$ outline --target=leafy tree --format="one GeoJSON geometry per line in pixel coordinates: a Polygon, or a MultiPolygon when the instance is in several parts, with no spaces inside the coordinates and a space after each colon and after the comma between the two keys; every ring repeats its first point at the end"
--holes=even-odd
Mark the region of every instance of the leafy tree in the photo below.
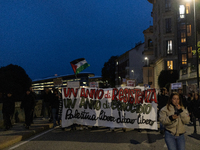
{"type": "Polygon", "coordinates": [[[170,83],[174,83],[179,79],[179,75],[177,70],[162,70],[160,73],[159,77],[158,78],[158,84],[160,88],[165,87],[168,89],[169,89],[169,87],[170,83]]]}
{"type": "Polygon", "coordinates": [[[1,67],[0,70],[0,92],[4,93],[11,92],[12,92],[14,97],[15,97],[16,101],[20,100],[20,99],[25,92],[31,85],[32,81],[26,73],[25,70],[21,67],[17,65],[9,64],[11,65],[9,65],[5,67],[1,67]]]}
{"type": "Polygon", "coordinates": [[[112,87],[115,87],[115,62],[116,64],[115,60],[119,57],[117,56],[110,56],[112,57],[108,60],[109,61],[104,63],[104,68],[103,66],[101,73],[102,71],[102,79],[104,82],[105,83],[106,83],[112,87]]]}

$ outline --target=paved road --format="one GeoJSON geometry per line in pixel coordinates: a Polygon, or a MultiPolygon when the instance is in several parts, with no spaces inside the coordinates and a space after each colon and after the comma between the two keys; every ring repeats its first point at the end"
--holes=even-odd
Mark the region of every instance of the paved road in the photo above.
{"type": "MultiPolygon", "coordinates": [[[[20,142],[6,149],[6,150],[10,149],[21,150],[34,150],[38,149],[43,150],[49,149],[50,150],[62,150],[66,149],[73,150],[103,150],[107,149],[112,150],[162,150],[167,150],[163,136],[159,132],[148,130],[143,130],[140,132],[136,130],[132,130],[128,129],[127,132],[124,132],[120,129],[116,129],[115,132],[110,131],[108,128],[102,127],[94,130],[90,129],[81,131],[77,130],[75,131],[71,131],[68,128],[63,131],[61,128],[57,128],[51,129],[43,133],[43,135],[36,135],[38,136],[33,138],[25,141],[20,142]]],[[[186,141],[186,150],[196,150],[200,148],[200,134],[193,135],[193,127],[189,126],[186,126],[187,132],[185,135],[186,141]]],[[[197,128],[198,133],[200,133],[200,125],[197,128]]]]}

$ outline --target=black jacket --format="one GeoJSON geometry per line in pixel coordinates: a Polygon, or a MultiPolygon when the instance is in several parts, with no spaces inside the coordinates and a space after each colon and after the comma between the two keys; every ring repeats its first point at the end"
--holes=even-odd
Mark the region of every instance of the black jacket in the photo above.
{"type": "Polygon", "coordinates": [[[51,108],[56,108],[58,111],[59,105],[59,98],[60,97],[56,96],[56,94],[52,94],[51,103],[50,104],[51,108]]]}
{"type": "Polygon", "coordinates": [[[49,102],[49,104],[52,100],[52,94],[49,90],[48,94],[44,92],[42,97],[44,102],[49,102]]]}
{"type": "Polygon", "coordinates": [[[198,100],[193,99],[190,104],[191,111],[194,115],[196,118],[200,118],[200,101],[198,100]]]}
{"type": "Polygon", "coordinates": [[[26,95],[28,94],[25,94],[22,100],[21,105],[21,109],[28,110],[33,110],[33,109],[35,105],[35,99],[33,95],[32,94],[26,95]]]}
{"type": "Polygon", "coordinates": [[[168,96],[164,95],[162,95],[162,94],[158,96],[158,107],[159,111],[165,106],[166,106],[167,103],[169,98],[168,96]]]}
{"type": "Polygon", "coordinates": [[[12,96],[10,97],[5,96],[7,97],[3,98],[3,104],[2,113],[6,113],[11,115],[14,114],[15,106],[15,102],[12,96]]]}

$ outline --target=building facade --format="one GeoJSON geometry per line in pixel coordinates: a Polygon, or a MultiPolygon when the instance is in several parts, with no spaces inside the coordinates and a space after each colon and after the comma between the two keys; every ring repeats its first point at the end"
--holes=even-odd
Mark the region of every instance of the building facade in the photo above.
{"type": "Polygon", "coordinates": [[[134,80],[136,81],[136,85],[144,83],[143,82],[143,77],[142,75],[143,71],[142,69],[144,64],[144,60],[143,57],[144,57],[142,53],[144,50],[144,43],[139,42],[135,47],[128,51],[123,54],[116,59],[116,67],[115,78],[115,82],[117,86],[121,86],[127,78],[128,79],[134,80]]]}
{"type": "Polygon", "coordinates": [[[32,82],[32,86],[33,90],[37,93],[35,94],[41,94],[41,93],[44,89],[45,88],[49,88],[51,90],[54,88],[59,88],[61,89],[63,87],[67,87],[67,82],[74,81],[78,81],[80,82],[80,86],[89,86],[89,79],[92,77],[94,77],[94,74],[92,73],[80,73],[75,76],[74,74],[72,75],[68,75],[56,76],[40,79],[35,80],[32,82]]]}
{"type": "Polygon", "coordinates": [[[154,80],[153,80],[155,88],[159,88],[158,83],[158,77],[162,70],[175,70],[179,71],[180,77],[177,82],[182,82],[183,86],[186,91],[189,84],[196,84],[197,82],[195,74],[197,74],[196,69],[198,65],[197,61],[196,50],[196,44],[199,39],[198,24],[200,16],[199,15],[199,1],[191,0],[148,0],[153,6],[151,15],[153,18],[153,26],[149,28],[153,28],[152,32],[149,33],[150,29],[144,32],[146,44],[144,45],[148,45],[149,38],[151,38],[153,47],[146,46],[148,47],[144,52],[144,56],[149,58],[150,65],[153,69],[154,80]]]}

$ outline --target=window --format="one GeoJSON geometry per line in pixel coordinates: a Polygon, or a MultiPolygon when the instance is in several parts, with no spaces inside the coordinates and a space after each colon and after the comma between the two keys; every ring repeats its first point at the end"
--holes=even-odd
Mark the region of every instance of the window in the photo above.
{"type": "Polygon", "coordinates": [[[180,28],[181,30],[185,30],[186,28],[186,27],[185,23],[181,23],[180,28]]]}
{"type": "Polygon", "coordinates": [[[172,40],[168,40],[167,42],[166,40],[166,44],[167,54],[172,54],[172,40]]]}
{"type": "Polygon", "coordinates": [[[191,25],[187,25],[187,36],[191,36],[191,25]]]}
{"type": "Polygon", "coordinates": [[[172,18],[167,18],[166,20],[165,18],[166,28],[166,33],[171,33],[172,32],[171,19],[172,18]]]}
{"type": "Polygon", "coordinates": [[[153,43],[151,39],[149,39],[148,42],[148,47],[153,47],[153,43]]]}
{"type": "Polygon", "coordinates": [[[185,64],[187,64],[187,55],[186,54],[182,54],[182,62],[183,66],[185,64]]]}
{"type": "Polygon", "coordinates": [[[171,0],[165,0],[165,11],[170,11],[171,9],[171,0]]]}
{"type": "Polygon", "coordinates": [[[173,70],[173,61],[167,61],[167,70],[173,70]]]}
{"type": "Polygon", "coordinates": [[[185,18],[185,6],[184,5],[180,5],[179,8],[179,14],[181,19],[185,18]]]}
{"type": "Polygon", "coordinates": [[[187,53],[187,46],[181,46],[181,53],[187,53]]]}
{"type": "Polygon", "coordinates": [[[188,58],[192,58],[192,47],[188,47],[188,58]]]}
{"type": "Polygon", "coordinates": [[[186,41],[186,34],[183,30],[181,33],[181,43],[185,43],[186,41]]]}
{"type": "Polygon", "coordinates": [[[189,14],[190,12],[190,3],[186,3],[186,14],[189,14]]]}

